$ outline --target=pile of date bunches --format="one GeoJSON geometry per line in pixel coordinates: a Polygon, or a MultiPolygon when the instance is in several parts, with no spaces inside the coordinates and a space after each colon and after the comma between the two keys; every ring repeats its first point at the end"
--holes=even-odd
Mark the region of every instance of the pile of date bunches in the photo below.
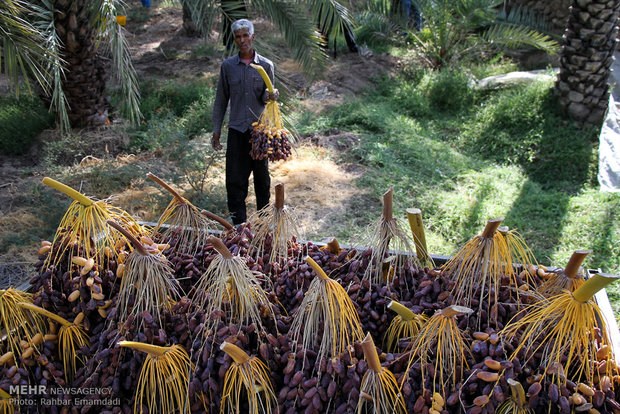
{"type": "MultiPolygon", "coordinates": [[[[406,340],[400,342],[401,352],[391,353],[383,351],[385,333],[395,314],[386,307],[394,299],[417,313],[429,315],[452,304],[454,282],[446,279],[439,270],[405,265],[390,283],[372,284],[362,279],[371,255],[369,250],[347,250],[334,254],[314,243],[292,243],[289,261],[268,264],[269,248],[262,259],[247,256],[249,240],[254,236],[248,225],[222,234],[223,241],[232,253],[245,258],[250,269],[264,274],[262,282],[271,302],[262,306],[272,308],[274,317],[263,311],[262,332],[254,326],[235,325],[223,318],[207,340],[208,346],[201,347],[202,339],[199,334],[207,319],[224,315],[205,315],[190,302],[192,287],[218,254],[209,243],[193,255],[176,253],[174,234],[170,240],[155,240],[170,245],[162,252],[171,263],[184,296],[165,312],[161,323],[146,312],[115,324],[107,323],[115,317],[120,280],[116,276],[128,246],[120,255],[112,255],[85,274],[70,258],[88,256],[78,246],[70,247],[58,266],[43,266],[48,251],[39,256],[38,274],[30,281],[36,304],[71,321],[81,312],[85,314],[84,327],[90,339],[90,346],[76,350],[86,361],[77,371],[71,384],[66,382],[53,325],[39,352],[18,360],[18,365],[0,365],[0,388],[9,393],[12,385],[42,385],[46,388],[64,387],[68,392],[53,397],[67,402],[75,398],[69,391],[73,389],[104,389],[107,395],[85,394],[86,399],[110,398],[114,403],[107,406],[86,405],[19,406],[21,412],[82,413],[134,413],[135,391],[145,354],[118,346],[118,340],[138,341],[162,346],[180,344],[189,352],[193,366],[188,387],[189,406],[192,413],[219,413],[225,374],[232,361],[219,347],[223,341],[234,343],[250,355],[260,358],[268,367],[277,402],[276,413],[355,413],[360,395],[360,383],[368,367],[359,343],[355,343],[341,356],[317,361],[317,349],[303,349],[292,341],[289,332],[293,318],[315,274],[304,258],[307,254],[346,289],[358,312],[364,334],[371,333],[382,364],[392,372],[399,383],[407,373],[406,340]]],[[[583,384],[569,377],[565,384],[559,384],[542,374],[545,365],[538,353],[528,360],[508,359],[517,344],[502,341],[497,332],[525,305],[533,301],[526,295],[515,296],[510,289],[501,289],[498,303],[473,304],[474,314],[457,316],[458,326],[469,348],[466,354],[466,366],[455,387],[450,384],[440,407],[433,396],[430,380],[423,384],[420,363],[413,363],[401,389],[409,413],[446,413],[493,414],[511,394],[508,379],[520,382],[527,395],[523,412],[572,414],[581,412],[620,414],[620,376],[602,377],[594,384],[583,384]],[[486,309],[494,309],[498,322],[490,324],[486,309]],[[500,369],[502,374],[498,382],[496,374],[500,369]]],[[[20,399],[39,398],[38,389],[31,389],[20,395],[20,399]]],[[[433,368],[429,362],[426,372],[432,374],[433,368]]]]}

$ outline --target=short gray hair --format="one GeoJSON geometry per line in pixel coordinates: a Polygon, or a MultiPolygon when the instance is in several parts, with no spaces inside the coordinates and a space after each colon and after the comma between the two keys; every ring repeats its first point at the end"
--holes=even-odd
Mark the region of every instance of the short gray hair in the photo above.
{"type": "Polygon", "coordinates": [[[233,33],[243,29],[247,29],[250,35],[254,34],[254,27],[252,22],[246,19],[240,19],[235,21],[234,21],[231,26],[233,33]]]}

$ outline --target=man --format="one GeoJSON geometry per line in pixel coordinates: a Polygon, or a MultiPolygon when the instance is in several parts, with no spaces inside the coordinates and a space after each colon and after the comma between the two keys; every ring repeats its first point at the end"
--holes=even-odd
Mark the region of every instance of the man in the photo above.
{"type": "Polygon", "coordinates": [[[267,160],[253,160],[250,156],[252,123],[258,120],[267,102],[278,98],[277,88],[270,95],[259,73],[249,65],[251,63],[263,66],[273,83],[274,77],[274,67],[271,61],[261,56],[254,50],[253,43],[255,37],[253,24],[245,19],[234,21],[231,26],[235,44],[239,50],[238,54],[226,59],[221,66],[213,112],[213,135],[211,143],[215,151],[223,148],[220,142],[221,128],[229,101],[230,104],[229,128],[226,153],[226,185],[228,205],[232,220],[235,225],[245,222],[247,218],[246,205],[250,174],[253,173],[258,211],[269,204],[270,190],[270,179],[267,160]]]}

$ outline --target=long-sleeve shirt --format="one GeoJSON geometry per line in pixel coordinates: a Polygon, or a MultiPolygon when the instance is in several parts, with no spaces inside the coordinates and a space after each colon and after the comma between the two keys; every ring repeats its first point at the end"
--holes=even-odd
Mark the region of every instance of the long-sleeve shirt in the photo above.
{"type": "MultiPolygon", "coordinates": [[[[250,66],[242,62],[237,54],[225,60],[221,66],[213,112],[213,133],[220,133],[229,101],[230,104],[229,128],[244,132],[251,128],[251,124],[258,120],[265,106],[268,95],[266,85],[258,72],[250,66]]],[[[255,52],[251,63],[259,64],[264,68],[273,84],[274,78],[274,66],[272,62],[255,52]]]]}

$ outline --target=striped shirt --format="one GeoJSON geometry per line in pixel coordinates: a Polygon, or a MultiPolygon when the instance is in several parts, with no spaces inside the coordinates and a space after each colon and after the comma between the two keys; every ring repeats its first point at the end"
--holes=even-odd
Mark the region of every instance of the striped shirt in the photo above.
{"type": "MultiPolygon", "coordinates": [[[[268,93],[265,83],[258,72],[250,66],[243,63],[238,54],[224,60],[221,66],[213,112],[213,133],[220,133],[229,101],[230,104],[229,128],[244,132],[251,128],[251,124],[259,119],[268,98],[268,93]]],[[[251,63],[262,65],[273,83],[274,79],[274,66],[272,62],[255,52],[251,63]]]]}

